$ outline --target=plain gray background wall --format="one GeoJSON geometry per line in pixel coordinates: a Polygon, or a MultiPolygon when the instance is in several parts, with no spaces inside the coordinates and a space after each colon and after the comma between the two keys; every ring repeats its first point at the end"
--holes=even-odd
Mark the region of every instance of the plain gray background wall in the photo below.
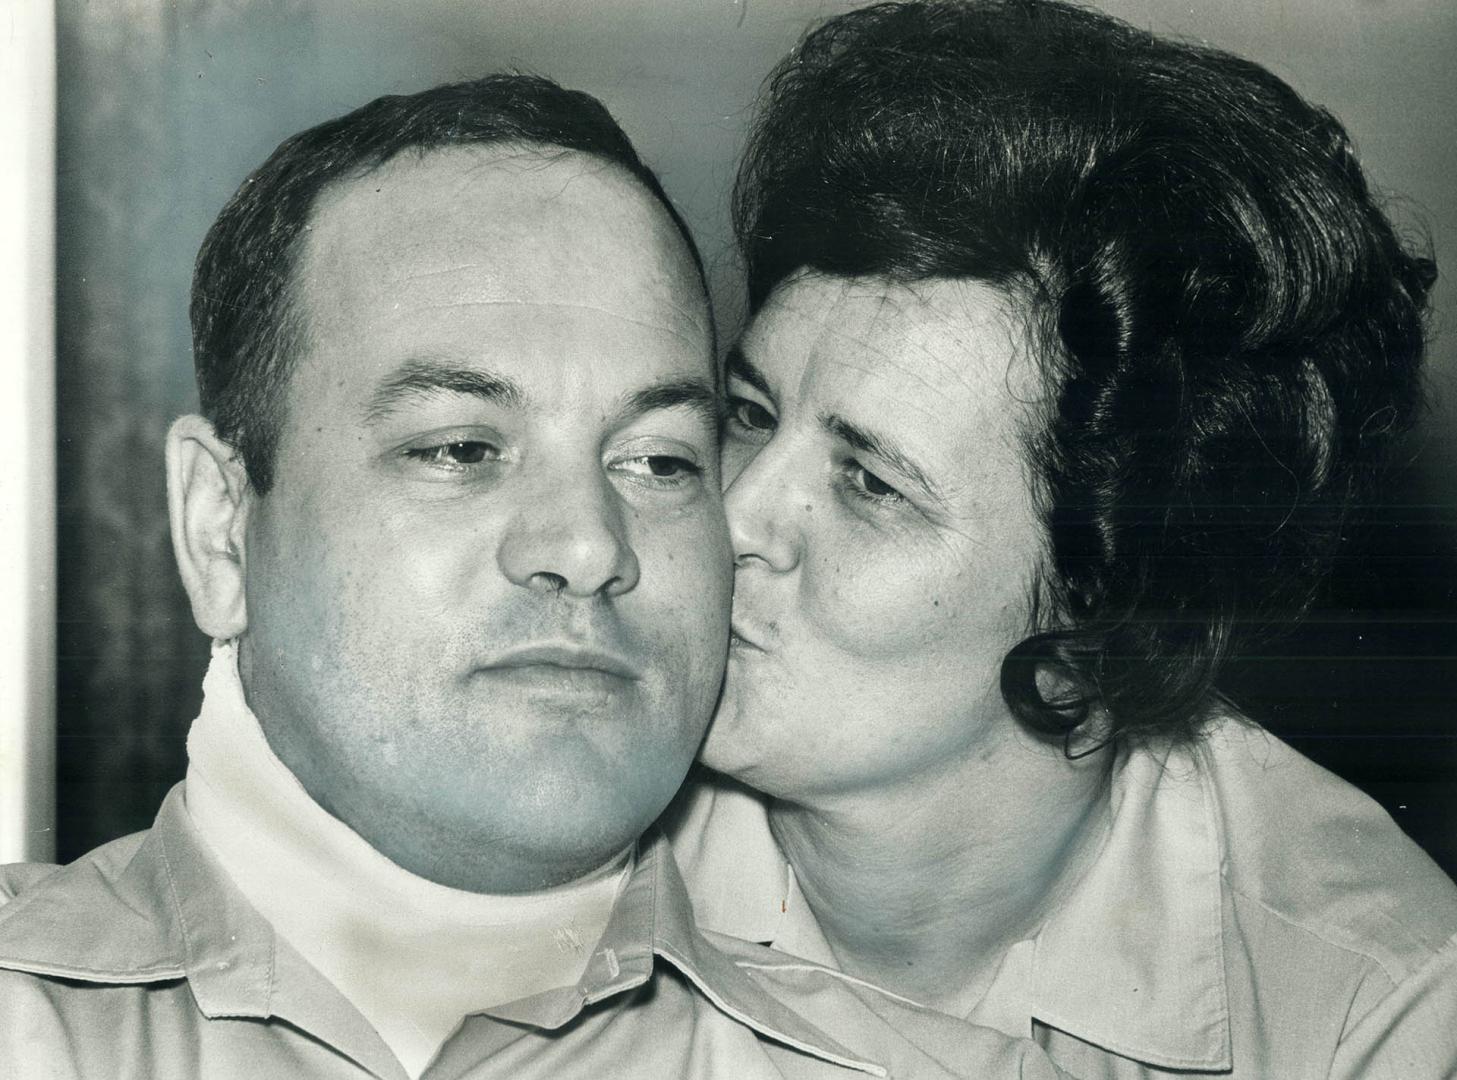
{"type": "MultiPolygon", "coordinates": [[[[824,0],[396,0],[59,0],[59,201],[60,849],[64,858],[148,822],[165,787],[181,775],[183,735],[197,705],[206,644],[192,626],[172,565],[165,518],[161,446],[167,422],[195,406],[186,318],[191,261],[205,230],[229,194],[284,136],[378,96],[499,69],[535,71],[597,95],[614,111],[698,233],[728,328],[739,296],[725,218],[727,192],[756,89],[809,22],[855,5],[824,0]]],[[[1452,660],[1453,584],[1450,580],[1457,436],[1457,4],[1447,0],[1105,0],[1096,6],[1156,32],[1203,40],[1262,62],[1345,121],[1376,184],[1402,196],[1398,220],[1429,230],[1442,268],[1431,360],[1436,404],[1394,498],[1414,543],[1402,541],[1393,572],[1420,601],[1400,600],[1382,618],[1425,620],[1438,628],[1415,644],[1402,637],[1391,647],[1423,705],[1397,724],[1439,771],[1397,772],[1392,810],[1426,784],[1439,816],[1449,814],[1454,742],[1431,718],[1451,713],[1452,695],[1433,663],[1452,660]]],[[[1287,703],[1311,697],[1308,677],[1265,695],[1287,703]]],[[[1328,686],[1316,717],[1342,706],[1339,686],[1328,686]]]]}

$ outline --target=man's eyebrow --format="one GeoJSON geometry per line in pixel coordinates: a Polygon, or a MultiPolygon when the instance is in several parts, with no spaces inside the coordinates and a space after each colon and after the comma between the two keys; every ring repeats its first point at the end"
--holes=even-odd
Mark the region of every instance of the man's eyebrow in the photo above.
{"type": "Polygon", "coordinates": [[[506,377],[440,359],[418,359],[405,362],[378,384],[365,407],[364,416],[367,423],[373,424],[384,420],[408,399],[445,394],[467,395],[509,407],[519,407],[525,402],[525,395],[519,384],[506,377]]]}
{"type": "Polygon", "coordinates": [[[728,373],[742,380],[767,397],[772,397],[767,380],[763,374],[746,356],[739,345],[735,344],[729,351],[726,358],[726,369],[728,373]]]}
{"type": "Polygon", "coordinates": [[[837,414],[826,413],[819,416],[820,425],[832,436],[841,440],[860,452],[873,455],[887,462],[922,490],[925,495],[936,502],[944,505],[944,498],[939,489],[916,463],[890,439],[854,423],[837,414]]]}
{"type": "Polygon", "coordinates": [[[685,408],[699,415],[713,431],[718,431],[722,421],[721,397],[707,380],[689,377],[660,382],[628,394],[618,414],[619,422],[626,422],[646,413],[662,409],[685,408]]]}

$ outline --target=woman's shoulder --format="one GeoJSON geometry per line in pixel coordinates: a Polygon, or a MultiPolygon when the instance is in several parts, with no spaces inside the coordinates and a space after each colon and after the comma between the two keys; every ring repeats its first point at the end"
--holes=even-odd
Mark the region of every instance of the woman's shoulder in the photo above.
{"type": "Polygon", "coordinates": [[[1375,801],[1246,718],[1232,711],[1213,722],[1194,749],[1207,799],[1220,835],[1222,877],[1247,914],[1261,912],[1329,946],[1355,953],[1377,963],[1395,983],[1450,945],[1457,928],[1457,886],[1375,801]]]}

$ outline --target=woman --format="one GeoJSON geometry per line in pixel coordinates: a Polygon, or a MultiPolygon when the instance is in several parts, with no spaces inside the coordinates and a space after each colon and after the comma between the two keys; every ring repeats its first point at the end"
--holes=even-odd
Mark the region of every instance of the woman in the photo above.
{"type": "Polygon", "coordinates": [[[1078,1076],[1438,1076],[1457,1066],[1457,890],[1372,802],[1248,722],[1216,690],[1222,662],[1304,611],[1353,506],[1416,408],[1430,261],[1407,252],[1374,202],[1340,125],[1261,68],[1219,52],[1161,40],[1099,14],[1045,0],[880,5],[829,20],[775,74],[736,189],[736,220],[749,274],[752,325],[729,363],[728,508],[737,554],[734,642],[723,702],[703,760],[766,797],[761,805],[722,784],[701,789],[686,805],[676,839],[704,924],[839,967],[922,1003],[1040,1041],[1060,1066],[1078,1076]]]}

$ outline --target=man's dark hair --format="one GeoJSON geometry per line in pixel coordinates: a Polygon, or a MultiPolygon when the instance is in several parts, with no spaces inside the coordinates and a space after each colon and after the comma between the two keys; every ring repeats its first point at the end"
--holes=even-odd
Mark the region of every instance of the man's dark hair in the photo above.
{"type": "Polygon", "coordinates": [[[1212,700],[1222,661],[1306,612],[1352,507],[1358,505],[1420,404],[1426,297],[1437,273],[1431,260],[1408,251],[1373,198],[1341,124],[1258,65],[1215,50],[1161,39],[1105,15],[1052,0],[933,1],[874,5],[827,21],[774,72],[735,190],[735,225],[749,274],[751,311],[796,270],[912,282],[939,277],[983,280],[1025,301],[1048,398],[1025,437],[1030,469],[1049,541],[1050,571],[1035,588],[1032,632],[1003,660],[1001,690],[1015,716],[1040,731],[1067,734],[1100,706],[1116,732],[1193,734],[1212,700]],[[1039,689],[1037,670],[1051,664],[1076,690],[1051,696],[1039,689]]]}
{"type": "Polygon", "coordinates": [[[348,114],[291,136],[244,182],[223,209],[202,243],[194,272],[191,307],[194,360],[202,410],[243,461],[250,485],[262,495],[272,486],[277,445],[285,412],[285,391],[299,337],[299,320],[291,310],[293,274],[299,243],[320,192],[332,183],[364,174],[406,151],[422,154],[439,148],[514,144],[590,155],[627,170],[664,207],[689,249],[707,298],[702,260],[687,225],[607,109],[595,98],[534,75],[498,74],[406,95],[381,97],[348,114]]]}

